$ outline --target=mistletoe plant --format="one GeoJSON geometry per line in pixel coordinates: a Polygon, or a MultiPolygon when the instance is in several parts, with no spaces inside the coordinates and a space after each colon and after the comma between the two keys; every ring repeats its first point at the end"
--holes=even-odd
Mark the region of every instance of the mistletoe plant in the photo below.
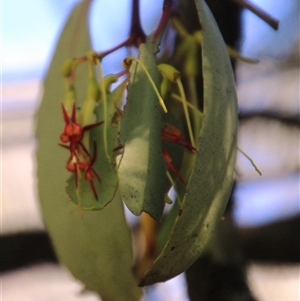
{"type": "Polygon", "coordinates": [[[216,24],[204,0],[195,0],[201,29],[191,36],[172,12],[172,0],[165,0],[160,21],[152,34],[147,37],[141,28],[138,13],[138,1],[133,1],[132,25],[129,38],[112,49],[103,52],[91,51],[89,32],[87,23],[90,0],[83,0],[72,12],[59,40],[45,83],[44,97],[37,114],[37,128],[38,146],[37,150],[39,198],[44,221],[60,260],[85,287],[98,293],[103,300],[140,300],[141,291],[139,287],[167,280],[185,271],[207,248],[214,231],[223,214],[232,188],[237,147],[237,101],[233,74],[227,49],[216,24]],[[133,259],[131,237],[124,215],[123,202],[133,214],[164,222],[152,244],[152,259],[145,264],[136,262],[136,269],[132,272],[133,259]],[[138,51],[137,57],[124,57],[120,63],[120,71],[116,74],[103,74],[101,63],[108,55],[123,47],[135,47],[138,51]],[[160,43],[168,31],[174,31],[182,38],[171,55],[166,43],[160,43]],[[203,85],[203,104],[197,100],[197,85],[203,85]],[[174,205],[167,195],[172,187],[176,193],[174,205]],[[181,73],[177,70],[172,62],[181,62],[181,73]],[[196,82],[200,72],[203,76],[203,83],[196,82]],[[165,207],[171,209],[170,214],[164,217],[165,207]],[[201,60],[203,70],[196,70],[201,60]]]}

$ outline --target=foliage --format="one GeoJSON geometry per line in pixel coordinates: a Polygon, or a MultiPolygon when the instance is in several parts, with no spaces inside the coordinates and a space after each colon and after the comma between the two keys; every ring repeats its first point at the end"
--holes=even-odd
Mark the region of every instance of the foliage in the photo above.
{"type": "MultiPolygon", "coordinates": [[[[130,36],[125,42],[103,53],[91,52],[87,22],[90,0],[84,0],[73,11],[62,33],[46,79],[44,96],[37,115],[38,147],[37,154],[40,204],[44,220],[61,262],[89,289],[96,291],[103,300],[139,300],[141,291],[137,287],[131,269],[133,262],[130,232],[125,221],[122,200],[133,214],[139,215],[144,211],[157,221],[161,222],[165,206],[169,207],[167,193],[173,185],[177,194],[173,213],[168,218],[169,227],[161,228],[161,250],[156,249],[156,259],[145,267],[135,277],[140,286],[167,280],[183,272],[204,252],[225,209],[233,183],[236,152],[237,118],[237,106],[234,79],[227,50],[211,13],[203,0],[196,1],[201,31],[185,40],[175,49],[175,53],[185,67],[181,73],[170,65],[171,57],[157,58],[158,46],[170,17],[174,25],[175,20],[171,15],[172,1],[165,1],[161,19],[155,31],[146,38],[137,20],[133,18],[130,36]],[[103,77],[100,63],[108,55],[123,46],[136,46],[139,52],[138,57],[124,58],[124,69],[117,75],[103,77]],[[196,98],[194,88],[198,84],[194,68],[197,64],[202,60],[203,88],[203,109],[196,98]],[[126,94],[126,103],[123,111],[121,103],[126,94]],[[111,92],[111,84],[115,82],[116,88],[111,92]],[[65,87],[59,69],[63,74],[65,87]]],[[[173,27],[183,35],[187,36],[179,23],[173,27]]]]}

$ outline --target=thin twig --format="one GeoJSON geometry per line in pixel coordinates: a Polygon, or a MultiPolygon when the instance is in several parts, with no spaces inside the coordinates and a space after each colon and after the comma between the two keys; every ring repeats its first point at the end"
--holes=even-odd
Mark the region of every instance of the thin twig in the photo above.
{"type": "Polygon", "coordinates": [[[279,21],[261,9],[257,6],[250,2],[246,0],[230,0],[236,3],[240,6],[246,9],[247,9],[253,13],[265,22],[275,30],[278,30],[279,25],[279,21]]]}
{"type": "Polygon", "coordinates": [[[261,177],[262,173],[256,165],[251,157],[248,156],[242,149],[238,147],[238,151],[244,155],[250,162],[254,168],[261,177]]]}

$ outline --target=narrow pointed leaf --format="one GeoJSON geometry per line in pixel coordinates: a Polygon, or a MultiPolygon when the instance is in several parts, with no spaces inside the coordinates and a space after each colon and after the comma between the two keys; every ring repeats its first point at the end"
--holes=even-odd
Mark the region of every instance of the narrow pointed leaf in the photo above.
{"type": "MultiPolygon", "coordinates": [[[[65,190],[66,182],[70,174],[64,169],[68,156],[65,149],[58,147],[59,137],[64,126],[61,109],[61,102],[64,97],[64,82],[60,75],[60,68],[65,59],[83,56],[90,48],[89,34],[87,28],[87,18],[90,1],[83,1],[75,8],[66,24],[61,36],[44,85],[44,96],[37,114],[37,135],[38,141],[36,158],[38,164],[37,169],[39,196],[41,209],[45,225],[50,235],[60,261],[70,270],[74,277],[82,281],[86,287],[97,292],[101,297],[103,301],[118,300],[126,301],[139,300],[141,290],[136,287],[131,271],[132,255],[130,234],[125,221],[122,203],[120,199],[116,197],[105,210],[99,211],[81,212],[70,200],[65,190]]],[[[84,100],[87,80],[87,70],[81,66],[77,77],[80,82],[79,88],[76,92],[79,100],[84,100]]]]}
{"type": "MultiPolygon", "coordinates": [[[[131,75],[130,82],[128,89],[128,96],[127,103],[124,110],[124,115],[121,120],[120,131],[120,137],[121,143],[124,147],[124,153],[118,170],[120,187],[123,199],[127,206],[133,214],[140,215],[143,210],[160,222],[164,207],[164,196],[166,192],[166,166],[162,154],[161,132],[164,126],[162,116],[162,112],[157,95],[145,72],[139,63],[133,62],[130,71],[131,75]]],[[[145,44],[140,45],[140,54],[139,58],[148,71],[156,86],[159,87],[159,77],[155,57],[145,44]]]]}
{"type": "Polygon", "coordinates": [[[183,272],[197,259],[207,246],[214,230],[224,211],[232,188],[236,153],[237,121],[237,101],[233,74],[225,45],[217,26],[204,0],[196,0],[200,22],[203,29],[203,41],[202,54],[204,85],[204,110],[202,126],[198,143],[198,152],[195,165],[187,187],[187,192],[179,211],[169,239],[162,252],[145,275],[140,284],[141,286],[151,284],[158,281],[165,281],[183,272]]]}

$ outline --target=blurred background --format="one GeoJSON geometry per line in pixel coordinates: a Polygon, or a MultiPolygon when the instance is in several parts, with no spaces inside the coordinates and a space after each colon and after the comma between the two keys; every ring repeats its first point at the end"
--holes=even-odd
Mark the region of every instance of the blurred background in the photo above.
{"type": "MultiPolygon", "coordinates": [[[[241,124],[239,136],[239,147],[251,157],[262,172],[260,177],[250,163],[243,155],[238,154],[236,200],[234,212],[235,221],[241,227],[255,227],[291,217],[300,213],[299,150],[299,87],[300,83],[299,60],[299,0],[252,0],[259,6],[280,21],[279,31],[275,31],[251,13],[247,11],[243,13],[243,36],[241,51],[243,55],[260,61],[259,65],[251,65],[240,62],[237,66],[237,85],[241,118],[241,124]]],[[[42,82],[54,51],[56,42],[68,15],[78,0],[2,0],[1,5],[1,72],[1,102],[2,108],[1,125],[2,129],[1,166],[2,171],[1,184],[2,203],[1,208],[1,234],[3,235],[44,229],[38,207],[35,171],[35,142],[34,115],[40,101],[43,90],[42,82]]],[[[80,296],[81,287],[65,269],[51,264],[42,264],[1,274],[2,294],[2,301],[27,300],[57,300],[58,294],[61,300],[97,300],[92,294],[80,296]]],[[[93,0],[90,22],[94,49],[98,51],[105,50],[126,39],[129,29],[129,19],[131,8],[131,0],[113,1],[93,0]]],[[[255,296],[262,301],[280,300],[291,301],[299,300],[300,281],[299,266],[263,266],[258,264],[249,266],[248,273],[249,282],[255,296]]],[[[148,292],[149,300],[188,300],[183,276],[163,284],[159,284],[148,292]]],[[[154,1],[141,0],[142,23],[147,34],[154,28],[159,17],[163,0],[154,1]]],[[[110,55],[103,63],[104,72],[109,66],[112,73],[120,70],[119,60],[110,55]]],[[[127,54],[124,49],[114,54],[122,58],[127,54]]]]}

